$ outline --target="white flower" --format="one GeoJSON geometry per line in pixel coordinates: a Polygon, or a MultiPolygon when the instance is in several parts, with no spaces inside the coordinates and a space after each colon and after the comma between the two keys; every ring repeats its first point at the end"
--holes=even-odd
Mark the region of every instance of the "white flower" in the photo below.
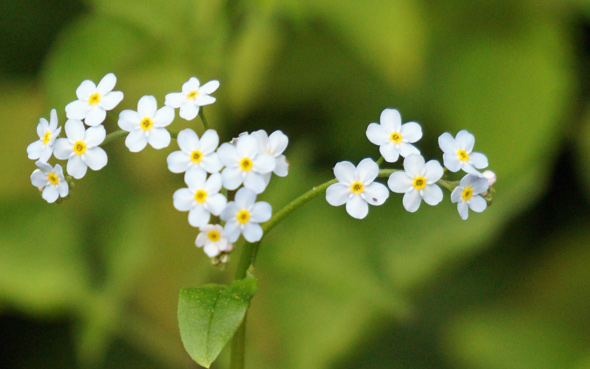
{"type": "Polygon", "coordinates": [[[383,204],[389,196],[389,192],[385,185],[374,181],[378,175],[379,169],[378,165],[370,158],[366,158],[361,161],[356,168],[352,163],[345,161],[337,163],[334,169],[334,173],[339,182],[333,184],[326,189],[326,199],[330,205],[339,206],[346,203],[346,210],[348,214],[357,219],[363,219],[368,213],[368,204],[379,206],[383,204]]]}
{"type": "Polygon", "coordinates": [[[168,93],[165,98],[165,105],[174,108],[180,108],[179,116],[186,120],[193,120],[198,114],[200,106],[208,105],[214,103],[216,99],[209,95],[217,90],[219,86],[219,82],[216,80],[210,81],[201,86],[199,80],[192,76],[182,87],[182,92],[168,93]]]}
{"type": "Polygon", "coordinates": [[[27,151],[29,159],[37,159],[43,162],[47,162],[53,153],[53,144],[61,131],[61,127],[57,127],[58,120],[56,110],[52,108],[50,115],[50,121],[48,122],[45,118],[41,118],[37,127],[37,133],[39,137],[39,140],[32,143],[27,147],[27,151]]]}
{"type": "Polygon", "coordinates": [[[60,197],[65,197],[68,195],[69,189],[68,183],[65,181],[62,168],[58,163],[53,167],[45,162],[37,161],[36,164],[39,168],[34,171],[31,176],[31,181],[33,185],[39,188],[43,188],[42,197],[49,203],[53,203],[60,197]]]}
{"type": "Polygon", "coordinates": [[[239,138],[235,146],[229,143],[223,143],[217,151],[220,161],[227,167],[222,171],[223,182],[223,186],[229,190],[235,190],[243,183],[245,187],[251,190],[257,194],[262,193],[268,184],[263,177],[264,174],[271,173],[275,168],[276,164],[276,160],[274,156],[270,154],[260,152],[258,141],[254,136],[246,135],[239,138]]]}
{"type": "Polygon", "coordinates": [[[438,138],[439,145],[443,152],[443,158],[444,164],[450,171],[455,172],[459,171],[461,169],[468,173],[477,175],[481,174],[476,169],[481,169],[488,166],[488,160],[485,155],[478,153],[472,153],[475,140],[473,135],[466,130],[458,131],[455,140],[449,132],[444,133],[438,138]]]}
{"type": "Polygon", "coordinates": [[[210,257],[216,257],[222,252],[228,253],[228,252],[232,251],[233,247],[232,243],[228,241],[223,228],[219,225],[214,225],[208,224],[201,227],[195,242],[196,246],[203,247],[203,251],[210,257]]]}
{"type": "Polygon", "coordinates": [[[461,179],[459,186],[456,187],[451,194],[451,199],[452,203],[457,203],[457,207],[460,217],[465,221],[468,217],[468,212],[469,208],[476,212],[481,212],[485,210],[487,206],[486,200],[480,195],[488,190],[488,179],[484,177],[480,177],[472,174],[468,174],[461,179]]]}
{"type": "Polygon", "coordinates": [[[246,188],[242,188],[236,192],[235,201],[229,202],[221,214],[221,219],[226,221],[225,230],[226,235],[230,242],[234,242],[239,238],[240,232],[248,242],[257,242],[262,238],[263,232],[261,227],[258,223],[264,222],[270,219],[272,212],[271,206],[266,202],[255,202],[256,198],[255,193],[246,188]]]}
{"type": "Polygon", "coordinates": [[[386,109],[381,113],[380,120],[380,124],[374,123],[369,124],[366,134],[370,142],[379,146],[379,150],[384,159],[388,162],[393,162],[397,161],[400,155],[404,157],[413,154],[420,154],[419,150],[411,144],[417,142],[422,136],[422,131],[420,125],[415,122],[410,122],[402,125],[401,115],[396,109],[386,109]]]}
{"type": "Polygon", "coordinates": [[[83,123],[79,120],[71,119],[65,123],[65,131],[68,138],[60,138],[56,140],[54,147],[54,153],[55,157],[61,160],[68,159],[67,168],[67,173],[77,179],[82,178],[86,173],[88,165],[94,171],[102,169],[107,163],[108,159],[106,153],[102,148],[98,147],[105,139],[106,133],[104,126],[100,125],[95,127],[91,127],[86,130],[83,123]]]}
{"type": "Polygon", "coordinates": [[[167,157],[167,161],[169,170],[174,173],[180,173],[194,169],[201,169],[207,172],[212,173],[221,171],[222,165],[215,151],[219,143],[219,138],[217,132],[212,129],[205,131],[200,140],[196,133],[192,130],[187,128],[179,132],[177,139],[178,144],[181,150],[173,152],[167,157]]]}
{"type": "MultiPolygon", "coordinates": [[[[280,177],[285,177],[288,173],[289,165],[284,154],[282,155],[288,144],[288,138],[282,131],[278,130],[268,135],[266,131],[262,130],[251,132],[251,135],[257,138],[259,143],[259,150],[274,156],[276,159],[276,166],[273,173],[280,177]]],[[[270,172],[266,175],[270,180],[270,172]]]]}
{"type": "Polygon", "coordinates": [[[145,148],[148,143],[155,149],[161,149],[166,147],[170,144],[171,138],[170,134],[165,127],[172,123],[174,119],[174,109],[166,106],[158,109],[155,97],[151,96],[143,96],[138,102],[138,107],[137,111],[129,110],[123,110],[120,114],[118,122],[119,127],[124,130],[130,132],[125,141],[125,144],[131,152],[138,152],[145,148]]]}
{"type": "Polygon", "coordinates": [[[222,184],[221,175],[218,173],[213,173],[208,179],[205,171],[188,171],[185,176],[185,181],[188,187],[177,190],[173,195],[174,207],[180,211],[189,211],[188,220],[190,225],[194,227],[200,227],[206,225],[210,219],[210,214],[218,216],[226,205],[227,201],[224,195],[219,193],[222,184]]]}
{"type": "Polygon", "coordinates": [[[406,210],[410,212],[414,212],[418,210],[422,199],[429,205],[436,205],[442,200],[443,196],[442,190],[435,184],[442,176],[444,171],[443,168],[437,160],[431,160],[426,163],[423,157],[419,155],[410,155],[404,159],[403,165],[405,170],[392,173],[388,181],[388,186],[393,192],[400,193],[405,193],[403,200],[403,204],[406,210]]]}
{"type": "Polygon", "coordinates": [[[112,91],[116,83],[116,77],[112,72],[103,77],[97,87],[93,81],[87,80],[83,81],[77,89],[76,94],[79,100],[74,101],[68,104],[65,109],[66,113],[68,119],[76,119],[80,120],[84,119],[85,124],[89,126],[95,126],[100,124],[106,119],[106,112],[115,108],[122,100],[124,96],[122,92],[118,91],[112,91]]]}

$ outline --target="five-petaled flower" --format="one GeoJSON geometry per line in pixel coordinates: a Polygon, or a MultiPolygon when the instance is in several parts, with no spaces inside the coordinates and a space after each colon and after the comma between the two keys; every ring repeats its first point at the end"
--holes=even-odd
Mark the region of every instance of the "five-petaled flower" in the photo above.
{"type": "Polygon", "coordinates": [[[195,243],[197,247],[203,247],[203,251],[210,257],[217,257],[221,252],[228,253],[232,251],[233,247],[232,243],[227,238],[224,230],[222,226],[217,224],[208,224],[199,228],[200,232],[197,237],[195,243]]]}
{"type": "Polygon", "coordinates": [[[337,163],[334,168],[334,174],[338,181],[327,188],[326,193],[326,199],[329,204],[335,206],[346,204],[346,210],[350,216],[359,219],[365,218],[368,213],[368,204],[379,206],[383,204],[389,196],[389,192],[385,185],[374,181],[378,175],[379,169],[378,165],[370,158],[365,158],[355,167],[352,163],[345,161],[337,163]]]}
{"type": "Polygon", "coordinates": [[[205,225],[210,221],[210,214],[218,216],[226,205],[227,201],[224,195],[219,193],[222,185],[221,175],[218,173],[213,173],[207,180],[207,173],[200,170],[198,171],[188,171],[185,175],[185,181],[188,187],[177,190],[173,196],[174,207],[180,211],[189,211],[188,220],[190,225],[194,227],[201,227],[205,225]]]}
{"type": "Polygon", "coordinates": [[[254,136],[248,135],[244,135],[239,138],[235,146],[230,143],[225,143],[221,145],[217,151],[220,161],[227,167],[222,171],[223,182],[223,186],[229,190],[235,190],[243,183],[245,187],[257,194],[262,193],[267,186],[267,182],[262,175],[272,172],[276,166],[276,159],[273,155],[264,152],[260,152],[259,142],[254,136]]]}
{"type": "Polygon", "coordinates": [[[104,140],[106,136],[105,128],[101,125],[89,128],[86,130],[81,120],[71,119],[65,123],[65,131],[68,138],[60,138],[56,140],[54,147],[54,153],[55,157],[61,160],[68,159],[67,168],[67,172],[76,179],[82,178],[86,173],[88,167],[96,171],[102,169],[107,163],[108,159],[106,153],[102,148],[98,147],[104,140]]]}
{"type": "Polygon", "coordinates": [[[43,162],[47,162],[53,153],[53,144],[61,131],[61,127],[57,127],[58,121],[56,109],[52,109],[50,115],[49,123],[45,118],[41,118],[37,127],[37,133],[40,139],[32,143],[27,147],[27,151],[29,159],[38,160],[43,162]]]}
{"type": "Polygon", "coordinates": [[[451,192],[451,199],[452,203],[457,203],[457,207],[460,217],[465,221],[468,217],[468,212],[469,208],[476,212],[481,212],[485,210],[487,206],[486,200],[480,195],[487,191],[489,187],[488,179],[486,178],[471,174],[468,174],[462,178],[459,185],[451,192]]]}
{"type": "Polygon", "coordinates": [[[420,155],[410,155],[404,159],[403,167],[405,171],[399,171],[391,174],[388,181],[388,186],[393,192],[400,193],[404,193],[403,204],[406,210],[410,212],[414,212],[418,210],[422,199],[429,205],[436,205],[442,201],[443,197],[442,190],[435,184],[442,176],[444,171],[439,162],[435,160],[430,160],[426,164],[424,158],[420,155]]]}
{"type": "Polygon", "coordinates": [[[124,130],[130,132],[125,141],[125,144],[131,152],[138,152],[145,148],[148,143],[155,149],[161,149],[166,147],[170,144],[171,138],[170,134],[165,127],[172,123],[174,119],[174,109],[167,106],[158,109],[155,97],[151,96],[143,96],[138,102],[138,107],[137,111],[129,110],[123,110],[120,114],[118,122],[119,127],[124,130]]]}
{"type": "Polygon", "coordinates": [[[379,150],[384,159],[388,162],[394,162],[398,160],[399,156],[406,157],[412,154],[420,154],[420,151],[412,144],[418,141],[422,136],[422,130],[419,124],[415,122],[411,122],[403,124],[400,113],[394,109],[386,109],[381,113],[380,120],[380,124],[374,123],[369,124],[366,131],[367,138],[374,144],[379,146],[379,150]]]}
{"type": "Polygon", "coordinates": [[[248,243],[257,242],[262,238],[263,232],[262,227],[258,224],[270,220],[272,212],[271,206],[266,202],[256,202],[256,194],[252,191],[246,188],[240,188],[235,195],[235,201],[229,202],[225,208],[221,213],[221,219],[227,222],[224,228],[228,240],[233,243],[238,239],[241,232],[248,243]]]}
{"type": "Polygon", "coordinates": [[[200,139],[196,133],[192,130],[187,128],[179,132],[177,139],[178,145],[181,150],[172,152],[167,158],[168,167],[171,172],[176,173],[180,173],[192,170],[203,170],[210,173],[221,171],[222,165],[215,151],[219,143],[219,138],[217,132],[212,129],[205,131],[200,139]]]}
{"type": "Polygon", "coordinates": [[[488,160],[485,155],[477,152],[471,153],[475,142],[474,136],[466,130],[459,131],[454,139],[450,133],[446,132],[441,135],[438,140],[439,145],[443,152],[443,157],[444,165],[452,172],[456,172],[461,169],[470,174],[481,175],[476,169],[486,168],[488,165],[488,160]]]}
{"type": "Polygon", "coordinates": [[[84,123],[89,126],[95,126],[100,124],[106,119],[106,111],[112,110],[122,101],[124,96],[122,92],[118,91],[112,91],[116,83],[116,77],[112,72],[103,77],[97,87],[92,80],[86,80],[82,82],[76,91],[77,100],[70,103],[65,107],[67,119],[73,119],[84,120],[84,123]]]}
{"type": "Polygon", "coordinates": [[[53,168],[51,165],[41,161],[37,161],[36,164],[39,169],[36,169],[31,176],[31,181],[33,185],[41,189],[42,187],[42,197],[49,203],[53,203],[60,197],[65,197],[68,195],[69,189],[68,183],[65,181],[62,168],[58,163],[53,168]]]}
{"type": "Polygon", "coordinates": [[[200,106],[208,105],[214,103],[216,99],[209,95],[217,90],[219,86],[219,82],[215,80],[210,81],[201,86],[199,81],[196,77],[192,77],[182,85],[182,92],[176,92],[167,94],[165,98],[165,105],[174,108],[180,108],[179,115],[182,118],[186,120],[193,120],[198,114],[200,106]]]}

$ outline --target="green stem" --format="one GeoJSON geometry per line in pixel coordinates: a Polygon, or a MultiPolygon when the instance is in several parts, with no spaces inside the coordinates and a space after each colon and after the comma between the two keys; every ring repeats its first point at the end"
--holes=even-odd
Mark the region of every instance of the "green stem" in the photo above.
{"type": "MultiPolygon", "coordinates": [[[[263,237],[289,214],[305,204],[319,195],[325,192],[328,187],[339,180],[333,179],[315,187],[289,203],[262,226],[263,232],[263,237]]],[[[244,318],[232,341],[230,369],[244,369],[245,325],[246,317],[244,318]]],[[[236,280],[245,278],[248,270],[254,263],[261,240],[255,243],[246,243],[243,248],[237,269],[235,278],[236,280]]],[[[397,170],[393,169],[381,169],[378,175],[379,178],[387,177],[397,170]]]]}
{"type": "Polygon", "coordinates": [[[204,114],[204,110],[203,107],[201,107],[198,114],[200,118],[201,119],[205,129],[206,131],[209,127],[209,126],[204,114]]]}

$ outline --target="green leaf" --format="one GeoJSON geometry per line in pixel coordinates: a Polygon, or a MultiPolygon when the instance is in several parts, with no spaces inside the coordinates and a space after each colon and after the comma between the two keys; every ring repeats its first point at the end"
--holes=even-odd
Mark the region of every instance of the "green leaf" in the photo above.
{"type": "Polygon", "coordinates": [[[231,339],[241,324],[248,308],[249,302],[257,290],[257,281],[254,277],[250,276],[246,279],[235,281],[230,286],[211,284],[198,288],[184,288],[180,291],[178,313],[179,324],[181,336],[185,348],[193,360],[207,369],[231,339]]]}

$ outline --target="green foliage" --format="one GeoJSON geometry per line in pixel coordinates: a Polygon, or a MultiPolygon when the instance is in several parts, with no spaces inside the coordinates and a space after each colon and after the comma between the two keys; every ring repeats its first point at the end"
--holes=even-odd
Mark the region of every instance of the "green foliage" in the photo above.
{"type": "Polygon", "coordinates": [[[182,339],[186,349],[193,360],[204,367],[209,368],[211,364],[234,335],[244,318],[250,302],[257,289],[257,280],[250,274],[246,279],[236,281],[229,285],[210,284],[197,288],[184,288],[180,291],[178,311],[179,326],[182,339]]]}

